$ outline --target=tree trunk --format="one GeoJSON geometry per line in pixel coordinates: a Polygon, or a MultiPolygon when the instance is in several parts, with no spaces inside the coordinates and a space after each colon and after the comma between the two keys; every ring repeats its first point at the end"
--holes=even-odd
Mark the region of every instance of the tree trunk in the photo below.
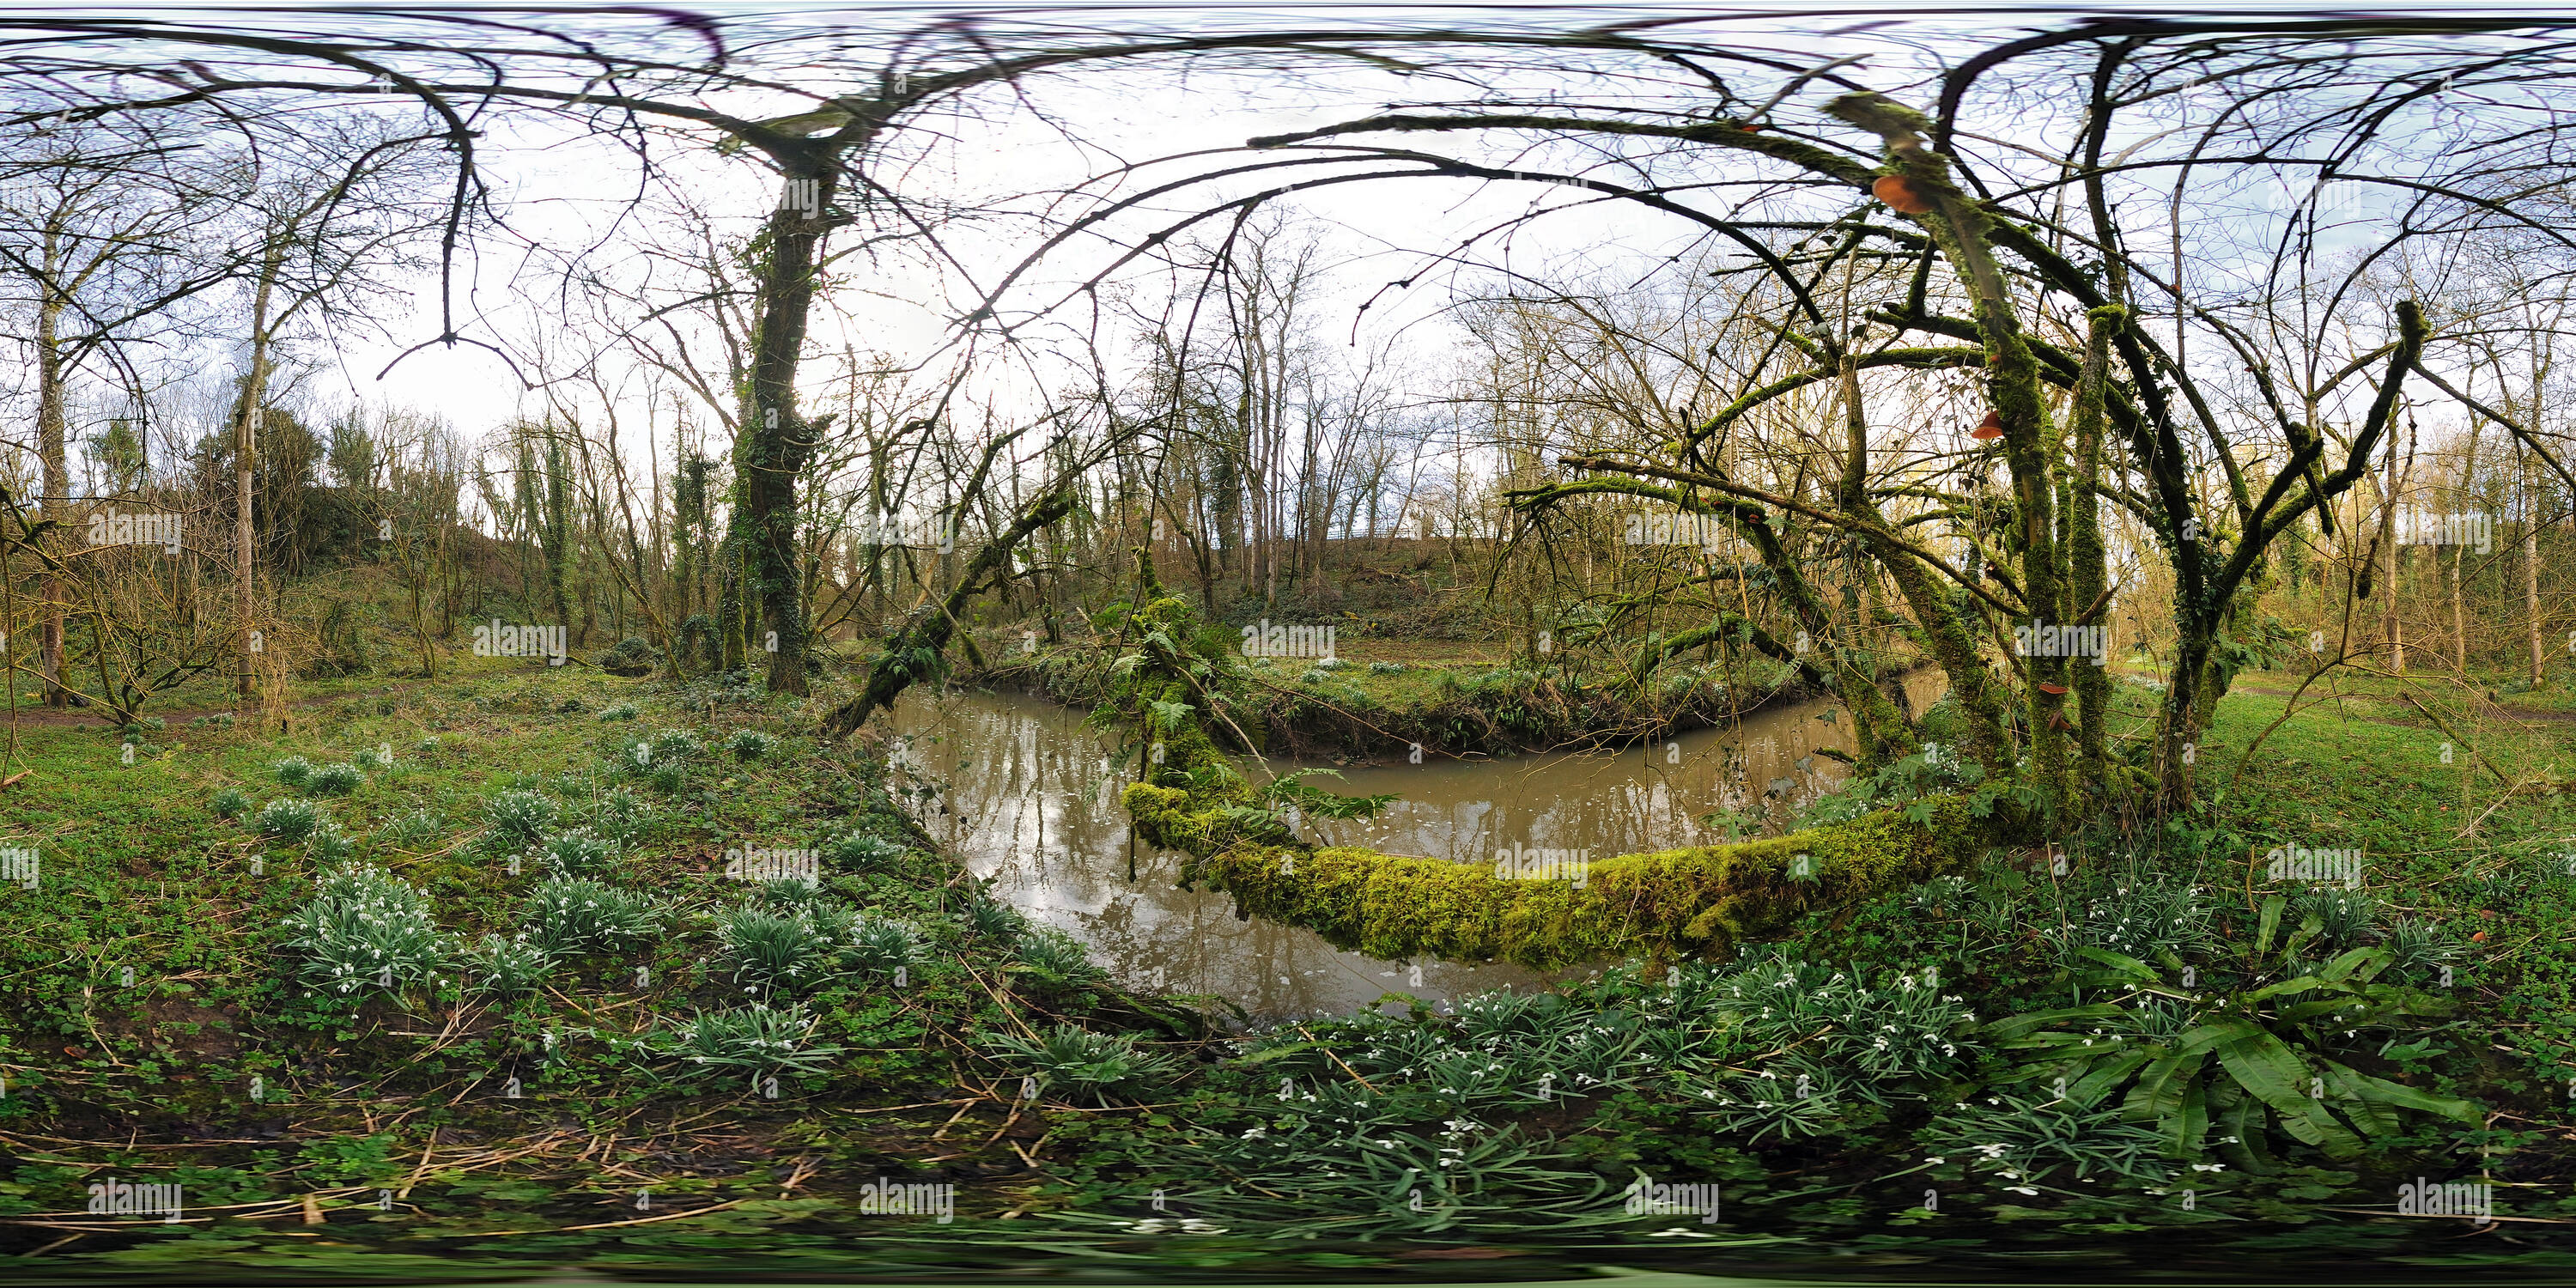
{"type": "Polygon", "coordinates": [[[255,288],[251,324],[251,359],[245,378],[236,430],[236,586],[240,636],[237,696],[246,701],[252,694],[255,654],[264,651],[264,642],[253,624],[256,618],[255,576],[256,558],[253,513],[253,470],[256,450],[255,429],[264,399],[269,333],[268,312],[284,249],[272,241],[255,288]]]}
{"type": "Polygon", "coordinates": [[[2402,564],[2396,532],[2398,498],[2402,480],[2399,472],[2398,437],[2393,432],[2390,436],[2386,488],[2383,496],[2381,522],[2381,544],[2388,553],[2384,591],[2383,637],[2389,651],[2391,672],[2402,675],[2407,671],[2399,612],[2398,577],[2402,564]]]}
{"type": "Polygon", "coordinates": [[[2545,657],[2540,617],[2539,580],[2538,525],[2527,517],[2523,542],[2524,589],[2529,657],[2529,679],[2532,689],[2537,690],[2546,686],[2545,657]]]}
{"type": "Polygon", "coordinates": [[[2455,668],[2464,680],[2468,673],[2468,658],[2462,597],[2462,566],[2466,553],[2466,546],[2455,546],[2449,576],[2450,607],[2454,634],[2455,668]]]}
{"type": "MultiPolygon", "coordinates": [[[[67,523],[68,478],[66,459],[66,418],[61,355],[59,351],[59,319],[68,302],[52,285],[58,280],[59,254],[57,232],[46,230],[44,293],[38,308],[36,350],[39,389],[38,422],[43,489],[39,512],[43,518],[67,523]]],[[[70,695],[61,683],[64,646],[64,585],[59,575],[49,570],[43,581],[44,618],[40,635],[40,666],[47,706],[64,707],[70,695]]]]}
{"type": "Polygon", "coordinates": [[[2073,412],[2074,474],[2068,495],[2067,515],[2071,626],[2097,625],[2101,629],[2102,665],[2076,665],[2072,679],[2079,720],[2077,782],[2107,792],[2107,728],[2112,707],[2107,661],[2111,653],[2106,555],[2101,535],[2098,501],[2103,436],[2106,422],[2105,385],[2111,334],[2125,322],[2125,311],[2113,304],[2093,310],[2073,412]]]}
{"type": "Polygon", "coordinates": [[[762,301],[748,381],[748,398],[736,451],[736,503],[731,526],[740,539],[746,605],[756,616],[754,646],[768,653],[766,688],[772,693],[806,695],[806,614],[797,556],[797,481],[815,443],[813,431],[797,410],[794,389],[814,294],[817,251],[827,224],[823,214],[835,198],[839,167],[820,148],[791,150],[781,158],[786,187],[767,224],[759,290],[762,301]]]}

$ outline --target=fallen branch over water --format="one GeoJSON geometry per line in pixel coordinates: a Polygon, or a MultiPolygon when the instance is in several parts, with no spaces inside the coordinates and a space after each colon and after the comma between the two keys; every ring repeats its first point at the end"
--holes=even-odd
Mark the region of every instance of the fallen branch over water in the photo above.
{"type": "Polygon", "coordinates": [[[1312,929],[1334,945],[1384,959],[1421,957],[1508,962],[1538,970],[1638,955],[1659,963],[1685,957],[1726,958],[1740,942],[1785,936],[1810,911],[1851,903],[1969,867],[1991,846],[2030,839],[2027,813],[1991,797],[1941,796],[1776,838],[1612,857],[1581,865],[1580,879],[1529,880],[1485,866],[1302,843],[1209,736],[1202,706],[1218,660],[1190,650],[1192,615],[1184,600],[1163,595],[1140,558],[1144,592],[1121,637],[1133,651],[1111,672],[1122,681],[1112,700],[1156,734],[1149,780],[1129,786],[1121,797],[1142,839],[1187,855],[1182,881],[1229,892],[1242,914],[1312,929]]]}
{"type": "Polygon", "coordinates": [[[1728,958],[1737,943],[1782,937],[1809,911],[1850,903],[1969,867],[2006,830],[2000,817],[1976,818],[1966,797],[1937,798],[1926,823],[1892,809],[1778,838],[1617,856],[1586,864],[1581,883],[1498,876],[1493,867],[1341,847],[1214,841],[1203,803],[1175,788],[1137,783],[1122,797],[1144,839],[1191,854],[1184,878],[1228,891],[1242,912],[1310,929],[1337,946],[1383,959],[1430,957],[1467,961],[1504,961],[1538,970],[1635,955],[1659,961],[1688,957],[1728,958]]]}

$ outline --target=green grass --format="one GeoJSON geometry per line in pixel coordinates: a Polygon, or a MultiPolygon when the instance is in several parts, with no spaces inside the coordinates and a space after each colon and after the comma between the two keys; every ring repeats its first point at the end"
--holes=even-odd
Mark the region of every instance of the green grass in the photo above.
{"type": "MultiPolygon", "coordinates": [[[[2190,1213],[2148,1185],[2094,1181],[2023,1196],[1935,1145],[2001,1072],[1947,1010],[1935,1019],[1960,1054],[1882,1067],[1852,1000],[1816,1014],[1817,1038],[1745,1025],[1743,1008],[1676,1009],[1661,972],[1613,969],[1555,1002],[1279,1027],[1226,1049],[1172,1000],[1126,996],[1064,945],[1001,913],[901,815],[866,750],[818,748],[809,706],[499,660],[466,659],[436,681],[300,684],[285,721],[155,730],[128,767],[112,732],[22,725],[4,842],[41,849],[39,890],[0,889],[0,1074],[0,1219],[78,1210],[87,1178],[179,1179],[209,1223],[90,1236],[46,1258],[90,1272],[237,1265],[350,1273],[594,1262],[767,1274],[984,1270],[1042,1276],[1074,1260],[1187,1273],[1362,1279],[1423,1274],[1408,1250],[1501,1252],[1516,1276],[1597,1264],[1822,1266],[1858,1246],[2000,1276],[2032,1256],[2212,1268],[2246,1255],[2538,1257],[2552,1227],[2462,1254],[2448,1229],[2334,1211],[2387,1204],[2396,1177],[2486,1157],[2515,1215],[2567,1217],[2567,1079],[2576,1070],[2576,883],[2549,875],[2576,822],[2566,794],[2499,796],[2500,780],[2372,679],[2282,725],[2245,757],[2285,700],[2244,691],[2225,700],[2199,762],[2200,811],[2069,821],[2070,875],[1999,855],[1961,893],[1915,892],[1815,916],[1794,951],[1809,972],[1880,990],[1931,965],[1981,1018],[2064,1003],[2052,932],[2147,876],[2196,878],[2213,913],[2205,954],[2234,954],[2250,931],[2246,865],[2273,844],[2365,850],[2369,896],[2457,941],[2451,1025],[2372,1068],[2509,1114],[2489,1132],[2410,1122],[2405,1139],[2357,1163],[2293,1155],[2277,1175],[2224,1177],[2190,1213]],[[543,792],[575,826],[621,789],[652,816],[590,874],[661,909],[660,938],[554,963],[533,993],[499,998],[446,982],[307,995],[279,928],[314,895],[308,846],[262,844],[246,824],[262,803],[296,795],[269,775],[281,757],[334,765],[381,746],[393,755],[346,796],[316,801],[366,860],[419,888],[454,946],[512,932],[546,865],[482,843],[486,802],[507,791],[543,792]],[[825,978],[735,979],[716,914],[754,901],[782,916],[808,897],[721,881],[725,848],[818,848],[828,875],[807,924],[852,948],[825,978]],[[1594,1219],[1636,1172],[1727,1186],[1729,1216],[1710,1241],[1648,1239],[1594,1219]],[[953,1226],[857,1216],[858,1187],[879,1176],[959,1183],[953,1226]],[[1433,1197],[1503,1204],[1444,1227],[1415,1220],[1387,1157],[1464,1160],[1433,1197]],[[1814,1132],[1727,1082],[1776,1061],[1838,1095],[1814,1132]],[[702,744],[671,790],[613,766],[672,729],[702,744]],[[1148,1231],[1155,1187],[1194,1195],[1179,1210],[1223,1233],[1148,1231]],[[897,985],[885,944],[858,944],[858,928],[899,922],[921,936],[897,985]],[[813,1020],[794,1059],[761,1049],[788,1013],[813,1020]],[[701,1072],[663,1055],[694,1044],[739,1063],[701,1072]],[[746,987],[771,989],[764,1027],[740,1023],[746,987]],[[743,731],[776,740],[752,761],[729,749],[743,731]],[[228,787],[251,804],[233,821],[213,809],[228,787]],[[1444,1121],[1489,1126],[1451,1146],[1444,1121]],[[1917,1210],[1925,1186],[1944,1193],[1943,1215],[1917,1210]]],[[[1496,660],[1435,657],[1448,646],[1353,641],[1335,678],[1385,707],[1434,705],[1496,660]]],[[[2526,780],[2575,768],[2576,724],[2527,728],[2427,695],[2488,760],[2526,780]]],[[[0,1223],[0,1252],[32,1252],[61,1233],[0,1223]]],[[[2122,684],[2123,734],[2142,732],[2156,695],[2122,684]]],[[[2147,1176],[2113,1126],[2099,1155],[2147,1176]]]]}

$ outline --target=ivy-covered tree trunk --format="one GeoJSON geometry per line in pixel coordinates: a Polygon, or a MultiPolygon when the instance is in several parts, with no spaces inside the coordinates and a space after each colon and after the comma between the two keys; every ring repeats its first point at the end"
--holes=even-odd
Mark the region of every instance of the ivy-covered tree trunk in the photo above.
{"type": "Polygon", "coordinates": [[[569,483],[564,450],[559,438],[550,437],[543,453],[544,476],[541,482],[541,511],[536,517],[546,569],[547,586],[555,622],[567,628],[572,624],[567,585],[571,557],[569,483]]]}
{"type": "Polygon", "coordinates": [[[2111,645],[2106,556],[2101,536],[2098,499],[2106,409],[2104,392],[2111,333],[2124,323],[2125,311],[2115,304],[2090,310],[2088,338],[2073,409],[2074,477],[2069,488],[2067,514],[2070,585],[2069,603],[2076,607],[2070,625],[2101,628],[2102,664],[2074,668],[2073,686],[2078,706],[2077,780],[2097,793],[2105,790],[2107,771],[2107,725],[2110,709],[2109,652],[2111,645]]]}
{"type": "Polygon", "coordinates": [[[829,148],[776,145],[770,150],[782,163],[784,190],[762,236],[753,357],[747,374],[743,417],[735,445],[735,499],[729,533],[742,561],[742,599],[755,635],[753,646],[768,656],[766,687],[771,693],[807,694],[805,662],[807,647],[806,599],[798,561],[798,482],[815,445],[819,425],[809,424],[798,410],[794,386],[814,295],[819,244],[830,223],[824,213],[835,198],[839,172],[829,148]]]}

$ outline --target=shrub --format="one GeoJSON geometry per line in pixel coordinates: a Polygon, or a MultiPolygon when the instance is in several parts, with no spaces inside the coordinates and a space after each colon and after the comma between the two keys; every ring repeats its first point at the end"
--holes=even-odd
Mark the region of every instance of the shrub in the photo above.
{"type": "Polygon", "coordinates": [[[1752,1144],[1774,1136],[1783,1141],[1821,1135],[1841,1127],[1841,1112],[1855,1104],[1854,1087],[1828,1066],[1790,1060],[1752,1075],[1730,1080],[1723,1090],[1702,1092],[1709,1103],[1700,1116],[1718,1136],[1739,1137],[1752,1144]]]}
{"type": "Polygon", "coordinates": [[[616,854],[616,847],[605,840],[593,835],[585,827],[553,834],[537,848],[536,858],[552,876],[565,877],[592,875],[607,866],[616,854]]]}
{"type": "Polygon", "coordinates": [[[762,759],[774,749],[776,740],[765,734],[750,730],[743,730],[736,733],[729,742],[729,748],[738,760],[748,762],[762,759]]]}
{"type": "Polygon", "coordinates": [[[1075,937],[1050,927],[1032,928],[1019,942],[1016,953],[1018,965],[1044,982],[1061,987],[1079,987],[1097,981],[1103,973],[1090,960],[1086,949],[1075,937]]]}
{"type": "Polygon", "coordinates": [[[651,764],[663,765],[686,761],[703,754],[704,746],[695,736],[683,730],[666,729],[659,732],[648,744],[651,764]]]}
{"type": "Polygon", "coordinates": [[[377,833],[377,840],[408,851],[424,851],[434,846],[440,838],[441,827],[437,818],[426,812],[415,812],[390,822],[377,833]]]}
{"type": "Polygon", "coordinates": [[[1024,917],[1008,903],[985,894],[979,894],[967,903],[960,917],[967,930],[978,937],[1005,942],[1017,941],[1027,930],[1027,923],[1024,917]]]}
{"type": "Polygon", "coordinates": [[[301,756],[291,756],[272,763],[271,769],[272,777],[282,785],[299,789],[305,787],[313,770],[309,761],[301,756]]]}
{"type": "Polygon", "coordinates": [[[921,937],[912,925],[904,921],[870,915],[860,919],[850,931],[848,957],[859,970],[889,975],[910,971],[920,963],[921,937]]]}
{"type": "Polygon", "coordinates": [[[656,664],[660,653],[641,637],[628,636],[600,656],[596,663],[600,669],[610,674],[629,678],[650,675],[656,664]]]}
{"type": "Polygon", "coordinates": [[[781,1008],[755,1004],[731,1012],[699,1013],[689,1025],[668,1032],[661,1042],[642,1046],[651,1053],[685,1062],[677,1077],[720,1071],[744,1071],[748,1085],[756,1090],[764,1078],[784,1074],[810,1075],[823,1071],[829,1058],[845,1051],[844,1047],[811,1045],[810,1040],[815,1023],[800,1004],[781,1008]]]}
{"type": "Polygon", "coordinates": [[[2313,888],[2296,891],[2289,897],[2283,928],[2302,927],[2310,916],[2318,921],[2318,934],[2306,947],[2309,954],[2321,960],[2358,945],[2376,923],[2384,907],[2378,899],[2363,892],[2313,888]]]}
{"type": "Polygon", "coordinates": [[[2090,1179],[2097,1172],[2156,1184],[2168,1180],[2179,1164],[2165,1156],[2163,1138],[2149,1125],[2128,1121],[2118,1105],[2079,1106],[2062,1097],[2017,1095],[2000,1091],[1958,1104],[1929,1123],[1919,1138],[1936,1152],[1961,1161],[1970,1173],[1985,1173],[2026,1188],[2050,1181],[2061,1168],[2072,1168],[2075,1180],[2090,1179]]]}
{"type": "Polygon", "coordinates": [[[901,844],[877,837],[863,834],[853,834],[825,842],[820,848],[822,858],[829,863],[854,871],[872,870],[899,857],[906,849],[901,844]]]}
{"type": "Polygon", "coordinates": [[[485,806],[487,844],[496,852],[519,851],[532,846],[554,828],[559,813],[554,801],[540,793],[517,789],[495,796],[485,806]]]}
{"type": "Polygon", "coordinates": [[[793,877],[762,881],[757,887],[758,897],[769,905],[794,910],[807,910],[829,899],[819,882],[793,877]]]}
{"type": "Polygon", "coordinates": [[[285,842],[299,842],[312,833],[324,818],[320,808],[309,801],[293,798],[281,798],[267,803],[255,818],[254,825],[261,835],[270,839],[285,842]]]}
{"type": "Polygon", "coordinates": [[[630,848],[651,821],[652,810],[630,790],[620,787],[607,793],[592,812],[591,825],[595,832],[621,849],[630,848]]]}
{"type": "Polygon", "coordinates": [[[354,763],[339,762],[311,769],[306,784],[307,791],[316,796],[347,796],[364,782],[364,775],[354,763]]]}
{"type": "Polygon", "coordinates": [[[304,958],[298,976],[306,983],[345,995],[365,986],[390,987],[427,981],[448,960],[447,948],[430,915],[427,900],[419,890],[374,866],[349,866],[337,870],[324,880],[313,899],[286,920],[287,947],[304,958]]]}
{"type": "Polygon", "coordinates": [[[335,823],[325,818],[314,830],[307,841],[307,853],[317,864],[326,866],[345,863],[355,856],[356,845],[341,832],[335,823]]]}
{"type": "Polygon", "coordinates": [[[655,934],[660,915],[647,898],[593,881],[556,878],[541,882],[528,897],[522,912],[523,938],[552,957],[569,957],[596,952],[614,952],[655,934]]]}
{"type": "Polygon", "coordinates": [[[2388,928],[2384,942],[2392,956],[2392,966],[2403,978],[2414,979],[2438,971],[2440,967],[2459,960],[2460,946],[2442,923],[2421,919],[2401,918],[2388,928]]]}
{"type": "Polygon", "coordinates": [[[646,773],[647,782],[657,791],[667,795],[675,795],[685,789],[688,783],[688,770],[685,763],[674,761],[657,764],[646,773]]]}
{"type": "Polygon", "coordinates": [[[236,819],[249,809],[249,797],[237,787],[227,787],[218,791],[211,799],[210,806],[216,817],[227,820],[236,819]]]}
{"type": "Polygon", "coordinates": [[[719,921],[718,932],[725,954],[733,966],[732,979],[763,991],[806,984],[828,975],[830,945],[818,934],[812,923],[799,913],[778,914],[747,905],[727,913],[719,921]]]}
{"type": "Polygon", "coordinates": [[[533,992],[552,971],[552,958],[534,944],[487,933],[465,956],[466,983],[474,990],[507,998],[533,992]]]}
{"type": "Polygon", "coordinates": [[[1038,1041],[1007,1033],[986,1036],[980,1044],[996,1060],[1032,1071],[1043,1086],[1058,1086],[1100,1097],[1111,1091],[1143,1088],[1168,1082],[1178,1070],[1167,1058],[1138,1051],[1131,1037],[1096,1034],[1068,1024],[1058,1025],[1038,1041]]]}

